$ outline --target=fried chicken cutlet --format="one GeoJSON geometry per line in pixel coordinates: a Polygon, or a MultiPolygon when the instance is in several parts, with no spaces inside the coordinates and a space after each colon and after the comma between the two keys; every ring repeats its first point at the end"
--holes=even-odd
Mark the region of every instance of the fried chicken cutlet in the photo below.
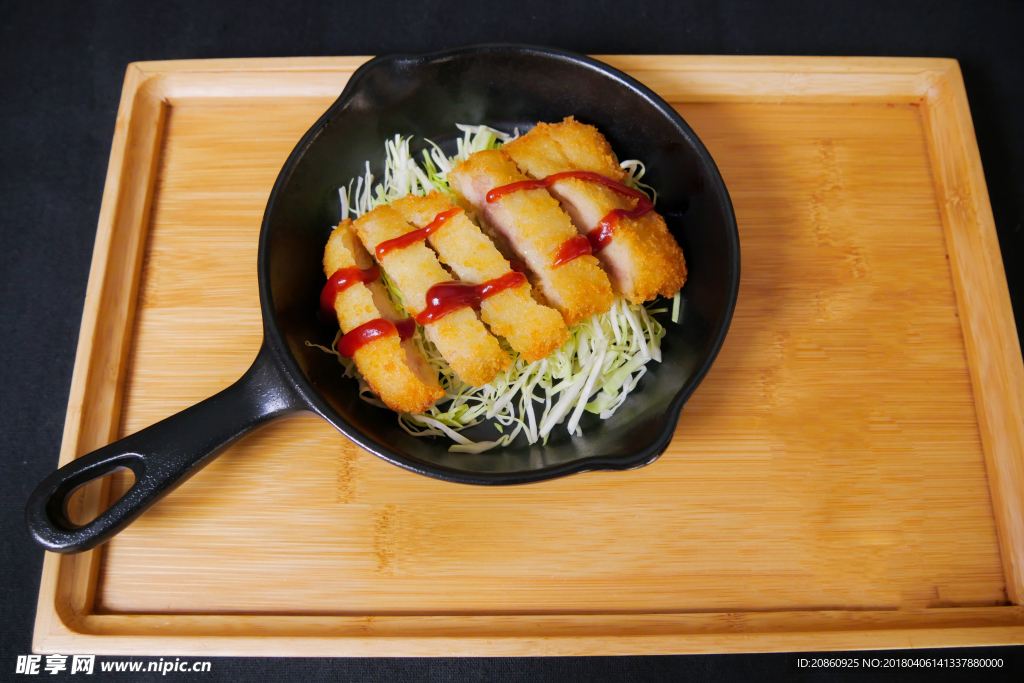
{"type": "MultiPolygon", "coordinates": [[[[530,362],[542,359],[561,346],[569,336],[563,317],[556,310],[540,304],[531,296],[531,286],[527,281],[520,286],[504,290],[482,301],[480,305],[481,318],[494,334],[505,338],[513,349],[517,350],[530,362]]],[[[428,241],[437,253],[441,262],[450,268],[461,281],[479,285],[512,272],[510,264],[499,252],[491,241],[463,212],[459,211],[443,222],[442,227],[428,237],[428,241]]],[[[425,228],[444,212],[457,207],[445,194],[435,192],[425,197],[407,196],[390,204],[407,222],[418,228],[425,228]]]]}
{"type": "MultiPolygon", "coordinates": [[[[660,295],[670,297],[685,284],[687,271],[683,252],[669,232],[663,218],[653,210],[637,218],[618,217],[609,244],[596,253],[610,278],[615,291],[633,303],[649,301],[660,295]]],[[[558,124],[541,123],[524,135],[507,143],[502,149],[528,177],[536,179],[570,171],[591,171],[623,184],[627,178],[607,140],[595,127],[578,122],[570,116],[558,124]]],[[[637,206],[637,201],[596,183],[576,178],[568,178],[555,181],[548,190],[561,204],[582,235],[597,229],[600,222],[614,210],[630,211],[637,206]]]]}
{"type": "MultiPolygon", "coordinates": [[[[484,327],[473,308],[460,308],[424,325],[424,331],[458,376],[472,386],[482,386],[492,381],[497,374],[510,366],[511,360],[496,338],[484,327]]],[[[452,281],[452,277],[440,264],[435,253],[421,241],[402,247],[377,258],[391,280],[401,293],[407,308],[414,317],[422,313],[427,307],[427,292],[433,285],[452,281]]],[[[382,243],[416,230],[392,206],[382,205],[354,220],[354,226],[363,245],[372,253],[382,243]]]]}
{"type": "Polygon", "coordinates": [[[488,233],[509,256],[522,260],[530,271],[534,282],[548,304],[559,311],[568,326],[610,309],[613,302],[611,283],[595,257],[588,255],[580,256],[560,265],[554,266],[560,247],[578,234],[568,215],[560,207],[557,202],[545,189],[529,189],[508,193],[488,203],[487,196],[492,190],[528,179],[502,150],[487,150],[472,154],[467,160],[456,165],[447,175],[448,181],[460,200],[473,207],[488,233]]]}
{"type": "MultiPolygon", "coordinates": [[[[375,394],[393,411],[418,414],[423,412],[445,395],[434,372],[413,342],[409,339],[402,341],[395,333],[377,338],[357,349],[352,357],[357,367],[375,394]]],[[[382,284],[378,281],[369,283],[357,282],[337,294],[334,301],[334,310],[343,334],[381,317],[394,323],[401,317],[388,298],[382,284]]],[[[323,262],[324,271],[328,278],[341,269],[356,267],[364,270],[373,267],[373,261],[355,236],[351,220],[345,218],[333,232],[326,246],[323,262]]]]}

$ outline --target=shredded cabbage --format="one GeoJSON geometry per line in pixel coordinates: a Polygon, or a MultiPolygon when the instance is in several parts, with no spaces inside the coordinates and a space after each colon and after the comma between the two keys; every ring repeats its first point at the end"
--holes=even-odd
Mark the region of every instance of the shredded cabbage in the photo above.
{"type": "MultiPolygon", "coordinates": [[[[398,421],[403,429],[414,436],[444,436],[455,442],[449,451],[476,453],[511,444],[521,433],[529,443],[546,443],[554,428],[568,419],[567,430],[570,434],[581,435],[579,423],[585,410],[607,420],[636,388],[650,361],[662,362],[660,344],[666,330],[652,315],[669,311],[664,307],[654,311],[617,297],[610,310],[570,327],[570,339],[549,357],[529,364],[500,337],[499,341],[512,358],[512,366],[484,387],[473,387],[461,381],[419,327],[413,339],[438,376],[446,395],[423,415],[399,414],[398,421]],[[458,432],[488,420],[501,435],[496,441],[474,442],[458,432]]],[[[399,136],[385,143],[386,162],[383,181],[376,185],[367,160],[364,174],[339,190],[342,218],[360,216],[378,206],[410,194],[421,196],[437,191],[453,194],[445,177],[454,165],[476,151],[499,148],[503,143],[518,136],[518,129],[511,135],[488,127],[456,124],[463,135],[457,141],[457,154],[450,158],[431,140],[419,163],[410,153],[410,138],[399,136]]],[[[349,375],[357,379],[361,398],[374,405],[385,407],[372,393],[352,361],[337,354],[336,346],[341,334],[339,330],[330,349],[309,343],[337,356],[349,375]]],[[[646,171],[642,162],[628,159],[620,164],[627,173],[627,184],[658,198],[654,189],[640,182],[646,171]]],[[[382,280],[397,307],[405,313],[404,299],[382,269],[382,280]]],[[[672,321],[679,322],[680,294],[673,298],[672,321]]]]}

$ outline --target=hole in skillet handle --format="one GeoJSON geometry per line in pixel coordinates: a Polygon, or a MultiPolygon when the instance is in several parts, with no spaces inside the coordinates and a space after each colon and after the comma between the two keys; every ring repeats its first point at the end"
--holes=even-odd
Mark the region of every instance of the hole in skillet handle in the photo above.
{"type": "Polygon", "coordinates": [[[118,500],[134,486],[136,480],[135,471],[126,464],[117,466],[109,473],[90,480],[75,487],[63,497],[63,505],[60,491],[48,502],[48,513],[52,519],[71,529],[75,529],[85,526],[118,500]]]}
{"type": "Polygon", "coordinates": [[[682,406],[710,368],[728,330],[738,290],[740,258],[736,221],[726,189],[710,155],[679,115],[649,89],[613,68],[573,53],[514,45],[476,46],[417,58],[377,58],[356,71],[340,98],[297,144],[272,189],[261,230],[258,263],[261,304],[267,342],[247,376],[217,396],[124,440],[76,460],[44,481],[30,499],[25,516],[37,542],[56,552],[79,552],[101,544],[211,459],[220,450],[251,429],[294,410],[314,410],[367,451],[408,470],[447,481],[484,485],[528,483],[595,469],[623,469],[652,462],[669,444],[682,406]],[[556,121],[570,114],[599,127],[623,157],[643,157],[653,185],[662,189],[662,209],[674,235],[688,255],[691,275],[684,290],[684,321],[670,329],[663,346],[663,364],[624,409],[578,439],[563,433],[545,445],[515,446],[494,454],[452,454],[445,442],[411,438],[388,414],[361,401],[332,358],[305,345],[328,334],[316,315],[318,293],[323,285],[322,258],[329,225],[337,221],[337,188],[363,172],[365,161],[380,154],[380,143],[395,134],[432,138],[459,123],[485,123],[504,129],[509,121],[556,121]],[[92,458],[106,459],[104,469],[93,469],[92,480],[126,463],[140,464],[135,485],[107,511],[82,527],[73,529],[62,506],[71,490],[60,483],[92,458]],[[252,377],[267,372],[275,378],[261,383],[252,377]],[[48,503],[60,487],[57,505],[48,503]]]}

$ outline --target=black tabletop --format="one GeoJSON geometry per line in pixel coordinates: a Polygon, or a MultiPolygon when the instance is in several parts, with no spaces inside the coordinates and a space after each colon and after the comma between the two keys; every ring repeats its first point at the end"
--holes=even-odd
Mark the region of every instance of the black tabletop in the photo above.
{"type": "MultiPolygon", "coordinates": [[[[354,2],[350,0],[271,2],[245,0],[14,2],[0,0],[0,352],[0,564],[0,680],[30,680],[32,675],[16,673],[18,656],[29,654],[43,552],[30,541],[23,523],[24,506],[32,487],[54,468],[60,444],[97,219],[125,65],[139,60],[377,54],[433,51],[478,42],[524,42],[595,54],[843,55],[953,57],[961,62],[1019,331],[1024,317],[1024,139],[1024,3],[932,0],[823,3],[817,2],[722,0],[545,3],[531,0],[354,2]]],[[[818,669],[800,665],[814,655],[766,654],[659,657],[475,659],[213,659],[210,673],[122,674],[94,672],[99,680],[269,680],[416,681],[427,680],[602,681],[681,680],[889,680],[879,669],[818,669]]],[[[1002,658],[1002,668],[979,670],[943,668],[889,670],[892,680],[1024,680],[1024,647],[856,654],[856,658],[1002,658]]]]}

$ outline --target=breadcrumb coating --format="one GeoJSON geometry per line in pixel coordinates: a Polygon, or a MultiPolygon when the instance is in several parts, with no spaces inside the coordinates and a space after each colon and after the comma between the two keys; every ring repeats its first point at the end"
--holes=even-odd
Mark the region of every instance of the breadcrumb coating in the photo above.
{"type": "MultiPolygon", "coordinates": [[[[419,414],[445,395],[434,372],[420,352],[410,340],[402,342],[397,335],[389,335],[369,342],[355,352],[353,360],[372,390],[393,411],[419,414]]],[[[346,333],[359,326],[381,317],[393,322],[398,319],[398,313],[391,304],[380,282],[366,284],[356,283],[338,294],[333,305],[342,332],[346,333]]],[[[372,260],[355,237],[350,220],[346,219],[334,230],[326,246],[323,262],[325,275],[329,277],[342,268],[357,267],[364,269],[372,267],[372,260]]]]}
{"type": "MultiPolygon", "coordinates": [[[[510,366],[511,360],[498,341],[484,326],[472,308],[462,308],[423,326],[426,334],[459,377],[471,386],[481,386],[490,382],[502,371],[510,366]]],[[[409,311],[415,316],[425,310],[427,291],[435,284],[452,281],[452,277],[440,264],[434,252],[425,243],[417,243],[389,252],[380,259],[381,265],[402,295],[409,311]]],[[[411,225],[392,206],[382,205],[356,219],[354,226],[363,245],[371,252],[381,243],[418,229],[411,225]]]]}
{"type": "Polygon", "coordinates": [[[578,233],[569,217],[546,190],[526,190],[509,193],[489,204],[485,198],[491,189],[528,179],[502,150],[488,150],[475,153],[448,172],[448,180],[460,200],[473,207],[481,221],[497,239],[498,243],[524,262],[531,272],[535,284],[548,304],[559,311],[568,326],[610,309],[613,302],[613,292],[608,278],[593,256],[582,256],[557,267],[552,266],[559,247],[578,233]]]}
{"type": "MultiPolygon", "coordinates": [[[[555,310],[537,303],[532,297],[530,283],[525,283],[519,287],[507,289],[483,301],[480,307],[481,318],[494,334],[506,338],[510,346],[531,362],[547,357],[568,339],[568,329],[561,315],[555,310]]],[[[501,277],[512,271],[509,263],[500,253],[488,237],[462,212],[446,220],[442,227],[428,238],[428,242],[436,251],[441,262],[450,268],[461,281],[477,284],[501,277]]],[[[450,198],[442,193],[435,192],[425,197],[407,196],[392,203],[392,207],[409,223],[418,228],[426,227],[439,213],[456,207],[450,198]]]]}
{"type": "MultiPolygon", "coordinates": [[[[635,219],[620,217],[610,244],[597,254],[617,293],[634,303],[641,303],[662,296],[670,297],[684,285],[687,273],[684,255],[659,214],[653,211],[635,219]]],[[[503,149],[522,171],[531,178],[543,178],[556,173],[577,170],[592,171],[621,182],[627,178],[606,139],[595,127],[580,123],[569,117],[558,124],[541,123],[526,134],[506,144],[503,149]]],[[[589,233],[613,209],[634,209],[637,201],[598,184],[576,179],[566,179],[555,182],[548,191],[557,199],[582,234],[589,233]]]]}

